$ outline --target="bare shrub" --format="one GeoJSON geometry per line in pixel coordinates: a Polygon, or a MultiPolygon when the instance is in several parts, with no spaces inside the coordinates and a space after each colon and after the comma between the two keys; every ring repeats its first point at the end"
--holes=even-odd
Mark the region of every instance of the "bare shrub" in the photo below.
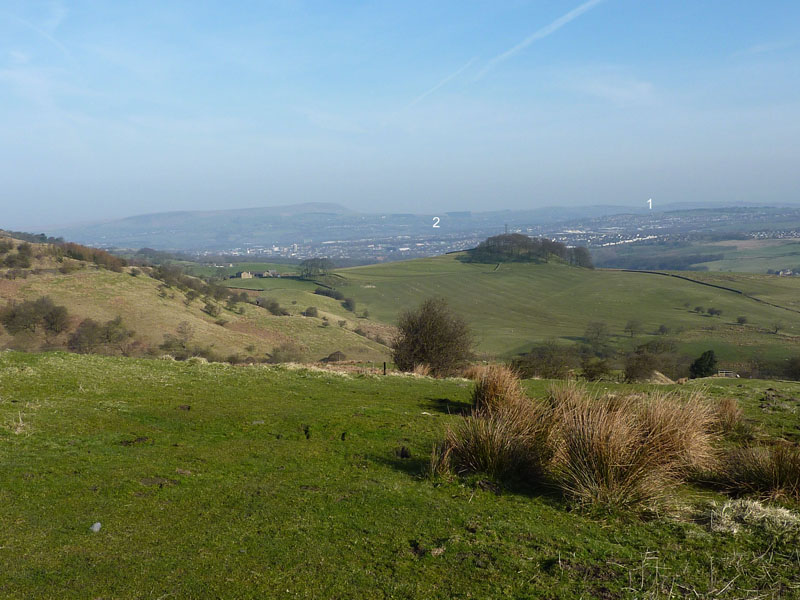
{"type": "Polygon", "coordinates": [[[501,406],[521,401],[525,396],[516,373],[504,365],[491,365],[484,368],[476,380],[476,384],[472,394],[472,404],[475,412],[489,412],[501,406]]]}
{"type": "Polygon", "coordinates": [[[398,325],[398,334],[393,343],[393,359],[400,371],[412,371],[417,364],[426,364],[430,367],[432,375],[437,376],[449,375],[458,372],[467,362],[471,356],[473,341],[471,333],[464,319],[453,313],[444,299],[427,299],[416,309],[406,311],[400,315],[398,325]]]}
{"type": "Polygon", "coordinates": [[[281,363],[300,362],[303,357],[303,349],[297,344],[293,342],[283,342],[273,350],[269,358],[269,362],[275,364],[281,363]]]}
{"type": "Polygon", "coordinates": [[[728,454],[723,473],[724,478],[732,489],[743,492],[749,492],[776,497],[784,496],[800,498],[800,447],[782,443],[772,446],[756,446],[737,449],[728,454]]]}

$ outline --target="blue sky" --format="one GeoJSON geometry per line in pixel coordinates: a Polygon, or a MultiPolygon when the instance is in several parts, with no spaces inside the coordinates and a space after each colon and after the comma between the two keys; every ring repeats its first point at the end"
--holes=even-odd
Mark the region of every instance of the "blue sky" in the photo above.
{"type": "Polygon", "coordinates": [[[361,211],[477,210],[608,203],[631,205],[688,201],[800,202],[800,1],[510,0],[367,2],[241,1],[237,2],[0,0],[0,227],[28,228],[170,210],[259,206],[330,200],[361,211]]]}

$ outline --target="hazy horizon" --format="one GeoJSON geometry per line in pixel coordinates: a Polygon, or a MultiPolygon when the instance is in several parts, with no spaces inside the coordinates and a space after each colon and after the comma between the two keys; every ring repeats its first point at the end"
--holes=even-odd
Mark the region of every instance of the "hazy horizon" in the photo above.
{"type": "Polygon", "coordinates": [[[638,3],[631,0],[380,3],[280,1],[231,6],[220,3],[9,1],[0,7],[0,181],[3,206],[1,228],[27,229],[161,212],[332,202],[363,212],[475,211],[606,204],[638,207],[647,202],[796,203],[799,199],[800,88],[800,5],[790,2],[638,3]]]}

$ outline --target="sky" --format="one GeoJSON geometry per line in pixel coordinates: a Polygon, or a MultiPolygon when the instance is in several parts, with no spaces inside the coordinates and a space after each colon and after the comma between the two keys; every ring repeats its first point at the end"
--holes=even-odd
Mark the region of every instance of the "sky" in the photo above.
{"type": "Polygon", "coordinates": [[[760,0],[411,0],[384,2],[274,0],[248,1],[0,0],[0,228],[30,229],[165,211],[254,207],[311,202],[336,202],[359,211],[421,212],[599,204],[637,205],[681,202],[799,202],[800,191],[800,2],[760,0]]]}

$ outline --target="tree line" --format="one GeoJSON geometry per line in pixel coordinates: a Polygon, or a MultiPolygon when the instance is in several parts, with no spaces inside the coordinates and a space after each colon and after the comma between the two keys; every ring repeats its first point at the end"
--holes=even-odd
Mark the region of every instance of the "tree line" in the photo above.
{"type": "Polygon", "coordinates": [[[587,268],[594,268],[589,250],[583,246],[569,247],[562,243],[545,238],[533,238],[523,234],[513,233],[489,237],[475,248],[467,251],[462,260],[466,262],[488,263],[511,262],[548,262],[553,256],[571,265],[587,268]]]}

